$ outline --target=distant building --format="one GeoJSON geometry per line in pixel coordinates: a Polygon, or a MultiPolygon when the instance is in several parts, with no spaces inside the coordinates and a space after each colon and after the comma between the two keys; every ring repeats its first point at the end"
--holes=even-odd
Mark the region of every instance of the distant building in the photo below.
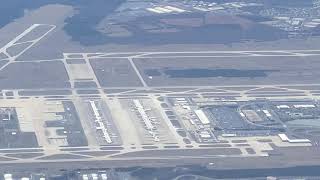
{"type": "Polygon", "coordinates": [[[211,125],[210,121],[206,115],[203,111],[204,110],[199,109],[194,111],[201,123],[203,125],[206,127],[210,127],[210,123],[211,125]]]}

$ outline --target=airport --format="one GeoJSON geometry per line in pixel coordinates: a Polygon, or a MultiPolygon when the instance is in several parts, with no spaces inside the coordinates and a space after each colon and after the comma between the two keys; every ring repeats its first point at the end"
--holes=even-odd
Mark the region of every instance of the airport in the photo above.
{"type": "MultiPolygon", "coordinates": [[[[0,51],[0,179],[10,180],[17,179],[37,179],[45,180],[45,174],[39,173],[32,177],[23,171],[49,171],[76,170],[76,179],[89,180],[106,180],[115,175],[112,169],[136,166],[147,167],[162,167],[199,164],[215,170],[232,169],[285,167],[290,166],[309,166],[318,164],[320,136],[320,84],[319,61],[320,49],[316,46],[298,48],[284,47],[244,46],[235,43],[226,48],[223,43],[216,46],[198,46],[194,44],[189,47],[185,47],[177,42],[177,49],[171,49],[170,43],[155,46],[135,48],[119,43],[112,49],[114,37],[110,46],[81,46],[77,44],[69,47],[69,37],[62,33],[62,27],[53,23],[26,23],[20,26],[18,21],[11,26],[23,28],[7,34],[4,45],[0,51]],[[52,46],[67,43],[58,51],[52,46]],[[54,45],[45,45],[50,39],[54,45]],[[95,169],[112,168],[107,170],[96,171],[95,169]],[[95,170],[84,170],[84,167],[90,167],[95,170]],[[56,33],[59,40],[53,41],[56,33]],[[41,52],[44,47],[51,50],[41,52]]],[[[138,32],[142,29],[153,33],[163,30],[170,32],[178,29],[167,28],[176,25],[180,27],[197,27],[198,15],[209,13],[221,15],[226,13],[248,15],[243,9],[261,8],[262,4],[238,2],[214,3],[192,1],[188,2],[151,3],[142,3],[141,7],[119,9],[111,19],[121,16],[127,9],[156,17],[144,24],[139,21],[139,13],[135,14],[132,22],[110,23],[105,26],[103,19],[99,26],[109,27],[98,31],[113,31],[120,24],[139,22],[130,30],[138,32]],[[191,24],[186,24],[180,18],[189,13],[193,13],[191,24]],[[171,15],[177,18],[170,22],[171,15]]],[[[294,32],[309,32],[320,24],[320,20],[315,16],[290,18],[289,12],[280,12],[281,8],[274,10],[260,10],[273,20],[267,25],[289,31],[290,36],[294,36],[294,32]]],[[[208,15],[200,19],[209,23],[215,20],[208,15]]],[[[162,36],[145,36],[151,43],[162,36]]],[[[248,36],[246,40],[259,44],[259,39],[252,39],[248,36]]],[[[248,21],[241,21],[240,25],[250,28],[248,21]]],[[[297,8],[290,13],[304,13],[297,8]]],[[[9,26],[0,32],[10,32],[9,26]]]]}
{"type": "MultiPolygon", "coordinates": [[[[132,52],[120,53],[118,58],[116,53],[65,53],[57,68],[65,67],[57,71],[65,72],[70,81],[61,80],[52,85],[40,81],[36,82],[42,90],[30,89],[26,86],[19,88],[4,87],[1,101],[2,107],[2,126],[7,133],[2,135],[11,142],[3,145],[5,150],[1,154],[2,164],[37,162],[64,162],[106,160],[115,160],[125,158],[143,159],[152,157],[162,159],[166,156],[173,158],[181,156],[192,157],[241,157],[246,158],[271,156],[274,148],[296,148],[317,146],[319,133],[317,121],[320,115],[320,106],[318,99],[319,85],[312,83],[308,75],[302,75],[293,82],[280,81],[281,65],[276,69],[265,67],[265,72],[253,71],[249,69],[234,71],[229,63],[221,64],[220,71],[205,71],[203,76],[195,77],[191,74],[181,78],[178,70],[161,70],[162,64],[169,66],[171,61],[176,64],[171,66],[178,68],[179,58],[184,57],[184,67],[191,66],[201,71],[206,62],[224,58],[232,62],[234,58],[256,58],[248,61],[254,61],[256,66],[252,67],[243,61],[239,62],[238,70],[244,63],[247,68],[257,69],[263,58],[271,57],[275,58],[282,57],[279,64],[301,59],[311,62],[308,66],[312,69],[314,59],[320,55],[320,51],[312,50],[288,50],[284,51],[184,52],[132,52]],[[234,80],[245,82],[249,85],[228,85],[220,78],[227,78],[229,83],[234,80]],[[263,85],[256,82],[269,78],[270,85],[263,85]],[[187,58],[198,58],[200,63],[196,66],[187,58]],[[21,133],[28,143],[27,145],[21,144],[21,133]],[[206,86],[208,81],[215,82],[218,86],[206,86]],[[182,81],[190,81],[188,86],[181,86],[182,81]],[[224,76],[227,74],[236,73],[231,76],[224,76]],[[169,59],[176,58],[174,62],[169,59]]],[[[16,63],[13,57],[4,66],[9,66],[16,63]]],[[[1,51],[7,51],[8,46],[1,51]]],[[[300,68],[307,68],[301,64],[300,68]]]]}

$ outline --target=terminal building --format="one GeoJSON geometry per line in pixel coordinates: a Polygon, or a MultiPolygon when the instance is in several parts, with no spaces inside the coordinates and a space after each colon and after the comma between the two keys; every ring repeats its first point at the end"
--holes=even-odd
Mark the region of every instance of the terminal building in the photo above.
{"type": "Polygon", "coordinates": [[[295,143],[309,143],[312,142],[308,139],[289,139],[289,137],[285,134],[278,134],[279,138],[284,142],[295,143]]]}
{"type": "Polygon", "coordinates": [[[97,107],[94,101],[90,101],[90,104],[93,111],[95,117],[95,121],[97,125],[96,124],[96,129],[102,132],[104,140],[109,144],[111,144],[113,142],[110,136],[106,126],[104,124],[102,120],[102,117],[101,117],[97,107]]]}
{"type": "Polygon", "coordinates": [[[211,123],[207,116],[206,115],[203,110],[199,109],[195,110],[194,111],[194,112],[197,116],[201,123],[204,127],[209,128],[211,123]]]}

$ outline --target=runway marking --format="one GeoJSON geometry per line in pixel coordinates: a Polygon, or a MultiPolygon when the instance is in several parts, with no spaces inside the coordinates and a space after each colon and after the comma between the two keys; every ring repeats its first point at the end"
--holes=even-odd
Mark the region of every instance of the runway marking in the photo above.
{"type": "MultiPolygon", "coordinates": [[[[271,91],[255,92],[251,90],[267,87],[269,88],[272,86],[261,86],[251,87],[251,89],[246,89],[232,90],[228,89],[231,87],[219,87],[220,90],[224,90],[227,92],[213,92],[218,88],[214,87],[202,87],[204,86],[191,87],[182,91],[176,91],[175,89],[180,87],[166,87],[167,90],[165,92],[160,89],[162,88],[147,87],[140,87],[118,87],[100,88],[102,87],[94,88],[88,88],[88,90],[97,90],[101,93],[99,94],[105,96],[121,97],[122,95],[126,95],[127,97],[131,97],[143,95],[150,95],[173,96],[191,96],[190,92],[196,96],[206,98],[213,98],[234,97],[238,100],[242,100],[255,99],[261,97],[274,99],[272,98],[281,99],[300,99],[304,97],[308,97],[310,99],[319,99],[320,97],[316,92],[312,92],[312,90],[299,90],[299,92],[291,92],[297,87],[291,86],[294,88],[288,89],[288,93],[275,93],[271,91]],[[109,89],[122,89],[125,91],[115,92],[107,92],[103,91],[109,89]],[[206,88],[206,92],[193,92],[196,90],[201,90],[206,88]],[[134,92],[137,90],[145,90],[142,92],[134,92]],[[212,89],[212,92],[207,91],[208,89],[212,89]],[[158,90],[160,92],[154,92],[158,90]]],[[[47,90],[70,90],[74,92],[80,88],[45,88],[47,89],[40,89],[44,91],[47,90]]],[[[72,95],[67,95],[63,94],[64,98],[78,98],[77,93],[73,93],[72,95]]],[[[34,95],[23,95],[15,98],[28,97],[34,97],[34,95]]],[[[9,90],[12,91],[16,91],[17,95],[19,90],[9,90]]],[[[273,86],[274,88],[278,88],[277,86],[273,86]]],[[[20,91],[26,90],[25,88],[20,91]]],[[[31,89],[26,91],[32,91],[31,89]]]]}
{"type": "Polygon", "coordinates": [[[309,55],[311,54],[305,55],[262,55],[253,54],[249,55],[243,55],[235,56],[217,56],[213,55],[211,56],[207,55],[205,56],[201,55],[195,56],[163,56],[151,56],[145,57],[147,56],[142,56],[139,58],[151,58],[158,59],[175,58],[207,58],[233,58],[250,57],[297,57],[314,56],[319,56],[317,55],[309,55]]]}
{"type": "Polygon", "coordinates": [[[2,70],[11,63],[13,62],[20,56],[37,43],[48,34],[56,28],[56,26],[55,25],[39,24],[34,24],[28,28],[23,32],[17,36],[12,40],[0,49],[0,53],[4,53],[4,54],[9,57],[7,59],[10,61],[8,62],[3,66],[0,69],[1,70],[2,70]],[[51,27],[47,32],[43,34],[39,37],[32,40],[31,40],[20,42],[19,41],[25,36],[33,30],[39,26],[49,26],[51,27]],[[17,54],[13,56],[11,55],[7,52],[7,49],[16,45],[22,44],[26,44],[24,43],[30,43],[30,44],[17,54]]]}
{"type": "Polygon", "coordinates": [[[89,71],[92,75],[93,77],[93,79],[99,89],[97,90],[100,92],[101,96],[104,94],[102,87],[99,81],[93,68],[91,65],[90,60],[87,56],[83,56],[89,71]]]}
{"type": "MultiPolygon", "coordinates": [[[[318,86],[320,91],[320,84],[312,83],[310,84],[277,84],[269,85],[271,84],[260,85],[262,84],[256,85],[252,84],[244,85],[216,85],[218,86],[211,85],[207,86],[203,85],[189,86],[174,86],[176,85],[168,86],[148,86],[147,88],[142,86],[119,86],[111,87],[91,88],[85,88],[90,90],[99,89],[104,89],[109,90],[116,89],[123,90],[121,89],[128,90],[126,89],[135,90],[158,90],[162,91],[162,89],[166,89],[166,91],[170,91],[167,89],[183,89],[187,88],[194,89],[215,89],[219,88],[220,90],[231,91],[246,91],[255,88],[285,88],[281,86],[285,86],[286,89],[290,87],[290,89],[297,90],[301,90],[296,88],[299,87],[306,87],[318,86]],[[243,90],[237,90],[223,89],[225,88],[249,88],[251,89],[243,90]]],[[[76,88],[40,88],[35,90],[36,91],[57,90],[69,90],[78,89],[76,88]]],[[[23,89],[19,88],[17,89],[4,89],[2,90],[14,91],[33,90],[35,89],[23,89]]],[[[303,92],[306,89],[302,89],[303,92]]]]}
{"type": "Polygon", "coordinates": [[[77,59],[80,57],[87,57],[90,59],[105,59],[110,58],[114,59],[141,58],[153,58],[157,59],[166,58],[188,58],[195,57],[212,58],[235,57],[233,58],[242,57],[303,57],[316,56],[320,56],[320,50],[301,50],[272,50],[240,51],[184,51],[179,51],[155,52],[151,51],[149,52],[113,52],[107,53],[109,52],[101,53],[103,52],[91,53],[64,53],[64,56],[68,59],[77,59]],[[271,53],[269,54],[262,54],[264,53],[271,53]],[[122,56],[126,54],[129,56],[122,56]],[[118,53],[119,57],[116,56],[118,53]]]}
{"type": "Polygon", "coordinates": [[[143,86],[143,87],[148,88],[148,85],[147,84],[140,73],[138,69],[133,61],[133,58],[128,58],[128,59],[130,63],[137,75],[141,82],[143,86]]]}
{"type": "Polygon", "coordinates": [[[221,50],[207,51],[209,50],[203,51],[136,51],[116,52],[97,52],[93,53],[81,52],[65,53],[65,54],[70,55],[77,55],[81,54],[92,55],[98,55],[96,56],[107,55],[126,54],[150,54],[148,53],[155,54],[166,54],[185,53],[191,54],[198,53],[270,53],[268,52],[282,53],[309,52],[316,52],[320,53],[320,50],[318,49],[291,49],[289,50],[221,50]]]}

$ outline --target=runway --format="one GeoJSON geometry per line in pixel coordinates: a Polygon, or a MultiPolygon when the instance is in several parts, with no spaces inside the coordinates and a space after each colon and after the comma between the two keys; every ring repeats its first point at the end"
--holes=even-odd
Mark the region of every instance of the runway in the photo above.
{"type": "MultiPolygon", "coordinates": [[[[226,66],[234,69],[239,68],[237,64],[224,64],[242,58],[240,64],[255,65],[257,64],[264,68],[266,58],[277,58],[282,59],[287,58],[283,66],[290,65],[285,63],[292,61],[299,62],[299,57],[307,63],[311,62],[317,65],[317,59],[320,54],[320,50],[275,50],[253,51],[248,50],[238,51],[173,51],[127,52],[63,53],[63,58],[45,59],[34,60],[29,62],[17,62],[17,58],[53,31],[56,27],[52,25],[34,24],[0,49],[6,58],[0,60],[6,63],[0,68],[1,72],[7,70],[9,64],[35,64],[33,68],[38,72],[40,63],[58,62],[62,65],[54,69],[49,69],[38,76],[46,76],[48,72],[66,73],[67,80],[70,86],[59,87],[23,88],[2,88],[1,99],[8,100],[20,100],[25,99],[51,101],[77,101],[114,98],[121,99],[151,98],[164,97],[195,97],[205,101],[247,101],[259,99],[284,100],[310,99],[314,100],[320,98],[320,84],[314,79],[310,82],[299,81],[299,83],[295,83],[284,81],[272,83],[264,82],[262,78],[257,81],[262,83],[252,83],[254,78],[246,77],[228,77],[224,79],[220,76],[216,77],[200,78],[187,78],[175,79],[180,85],[169,83],[169,75],[153,76],[148,76],[143,68],[149,63],[149,69],[154,69],[153,65],[158,62],[160,69],[170,68],[171,63],[179,62],[171,66],[175,68],[185,68],[197,66],[201,69],[211,65],[213,69],[222,69],[226,66]],[[49,28],[41,34],[23,41],[35,28],[44,27],[49,28]],[[7,52],[9,48],[23,44],[27,45],[14,54],[7,52]],[[199,85],[191,83],[202,79],[207,79],[199,85]],[[249,82],[239,83],[237,82],[246,78],[249,82]],[[162,84],[157,84],[157,80],[163,80],[162,84]],[[79,87],[79,83],[86,84],[79,87]],[[200,66],[200,62],[205,62],[200,66]],[[218,62],[222,64],[216,66],[218,62]],[[218,84],[212,80],[217,80],[218,84]]],[[[266,153],[250,155],[244,148],[238,147],[232,142],[228,142],[218,147],[206,147],[176,144],[169,148],[170,145],[159,144],[131,144],[127,147],[117,146],[107,146],[63,147],[51,148],[47,147],[35,148],[12,148],[0,150],[0,168],[13,168],[17,164],[24,164],[18,167],[23,167],[29,163],[38,165],[45,163],[57,165],[66,163],[73,164],[103,162],[104,165],[112,167],[129,165],[129,163],[140,163],[144,165],[151,165],[155,162],[161,164],[171,162],[180,164],[181,159],[186,159],[185,163],[190,163],[224,159],[229,158],[265,158],[266,153]]],[[[306,70],[306,74],[311,69],[314,73],[318,68],[311,65],[298,69],[290,68],[291,75],[306,70]]],[[[44,77],[44,84],[47,85],[48,80],[44,77]]],[[[11,75],[5,74],[7,79],[11,75]]],[[[31,84],[35,77],[31,77],[31,84]]],[[[308,79],[312,75],[307,74],[308,79]]],[[[270,148],[268,144],[266,149],[270,148]]]]}

